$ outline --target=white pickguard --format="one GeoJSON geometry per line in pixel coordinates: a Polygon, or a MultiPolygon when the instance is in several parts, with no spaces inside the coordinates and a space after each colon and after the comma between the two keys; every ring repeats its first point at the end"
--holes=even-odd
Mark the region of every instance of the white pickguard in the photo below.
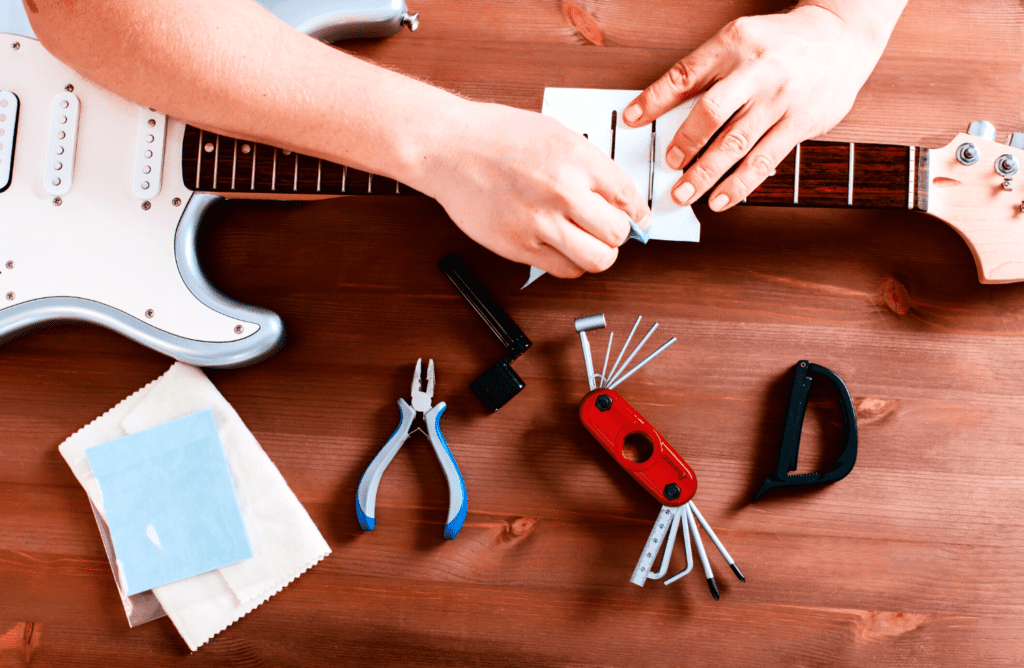
{"type": "MultiPolygon", "coordinates": [[[[283,327],[276,313],[230,300],[210,285],[200,270],[194,247],[196,231],[206,209],[219,198],[187,190],[182,180],[181,153],[185,124],[132,104],[90,83],[56,60],[36,41],[19,0],[0,0],[0,91],[17,95],[18,127],[0,126],[0,171],[11,168],[2,151],[16,140],[9,188],[0,193],[0,343],[50,322],[83,321],[109,328],[179,360],[201,366],[236,366],[259,361],[283,344],[283,327]],[[77,142],[72,142],[77,109],[77,142]]],[[[266,7],[291,24],[325,38],[391,35],[410,22],[403,0],[259,0],[266,7]]],[[[12,114],[0,124],[13,122],[11,96],[0,96],[0,115],[12,114]]]]}
{"type": "Polygon", "coordinates": [[[0,89],[11,91],[20,98],[20,115],[11,187],[0,196],[0,317],[7,308],[48,297],[70,297],[101,303],[182,338],[211,342],[235,341],[253,333],[259,325],[217,313],[196,299],[182,280],[173,251],[175,231],[191,192],[183,185],[179,166],[184,123],[168,121],[163,186],[146,211],[132,189],[137,141],[136,127],[139,107],[89,83],[49,55],[36,40],[6,35],[0,49],[0,89]],[[45,162],[58,157],[48,155],[51,100],[69,85],[82,103],[72,189],[56,204],[44,185],[45,162]],[[1,266],[13,261],[13,270],[1,266]]]}

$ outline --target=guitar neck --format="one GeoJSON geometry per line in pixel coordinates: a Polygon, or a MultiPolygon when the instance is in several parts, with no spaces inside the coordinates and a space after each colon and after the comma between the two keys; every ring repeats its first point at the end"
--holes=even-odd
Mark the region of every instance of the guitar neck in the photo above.
{"type": "Polygon", "coordinates": [[[743,201],[747,205],[867,208],[898,208],[926,211],[928,206],[928,184],[929,150],[906,146],[815,141],[805,141],[798,145],[777,167],[774,174],[768,178],[743,201]]]}
{"type": "MultiPolygon", "coordinates": [[[[746,198],[745,205],[784,206],[927,209],[928,149],[893,145],[806,141],[799,145],[780,163],[775,172],[746,198]]],[[[417,191],[391,179],[260,143],[228,137],[188,126],[183,139],[182,168],[185,183],[191,190],[224,194],[275,196],[282,197],[316,195],[417,195],[417,191]]]]}
{"type": "Polygon", "coordinates": [[[182,152],[182,172],[185,185],[191,190],[229,195],[255,195],[286,198],[294,196],[381,195],[419,195],[417,191],[394,180],[323,160],[252,141],[237,139],[187,126],[184,134],[182,152]]]}

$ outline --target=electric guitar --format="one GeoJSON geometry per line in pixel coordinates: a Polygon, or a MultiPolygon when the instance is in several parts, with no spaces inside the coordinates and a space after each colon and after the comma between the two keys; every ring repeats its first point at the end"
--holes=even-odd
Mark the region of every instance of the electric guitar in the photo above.
{"type": "MultiPolygon", "coordinates": [[[[196,257],[195,239],[204,212],[222,196],[263,196],[268,197],[418,194],[395,181],[249,141],[216,135],[137,106],[92,85],[48,54],[32,36],[27,22],[12,28],[1,21],[20,10],[20,0],[0,0],[0,217],[0,343],[54,321],[82,321],[106,327],[173,358],[198,366],[229,367],[253,363],[273,353],[283,343],[284,329],[279,316],[268,310],[236,302],[217,291],[205,278],[196,257]]],[[[1024,157],[1024,135],[1013,133],[1009,145],[996,144],[991,126],[974,122],[969,130],[941,149],[812,141],[802,143],[746,201],[757,205],[906,208],[932,214],[956,229],[972,249],[982,283],[1024,281],[1024,203],[1014,175],[1024,157]]],[[[402,3],[381,0],[341,3],[262,0],[296,27],[328,39],[391,34],[415,22],[402,3]],[[352,6],[374,9],[356,15],[352,6]]]]}

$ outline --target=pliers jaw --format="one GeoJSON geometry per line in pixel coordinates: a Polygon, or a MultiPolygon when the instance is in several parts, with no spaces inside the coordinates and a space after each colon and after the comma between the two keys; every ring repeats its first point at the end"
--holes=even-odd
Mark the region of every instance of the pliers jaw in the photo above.
{"type": "Polygon", "coordinates": [[[422,359],[418,358],[416,365],[414,375],[411,386],[411,404],[415,412],[424,414],[431,409],[435,383],[434,361],[429,359],[426,377],[426,389],[422,390],[422,359]]]}

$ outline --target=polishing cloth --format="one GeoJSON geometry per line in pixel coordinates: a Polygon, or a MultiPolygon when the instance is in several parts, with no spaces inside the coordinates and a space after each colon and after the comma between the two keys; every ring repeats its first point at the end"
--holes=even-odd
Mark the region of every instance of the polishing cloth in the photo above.
{"type": "MultiPolygon", "coordinates": [[[[330,548],[273,463],[229,403],[199,369],[177,362],[162,376],[129,397],[62,443],[59,449],[88,495],[109,554],[111,542],[102,492],[84,451],[88,448],[209,409],[216,426],[254,556],[247,560],[157,587],[144,594],[129,596],[120,592],[131,625],[160,616],[160,607],[171,619],[190,649],[194,650],[272,596],[330,553],[330,548]]],[[[120,589],[122,581],[114,555],[111,560],[120,589]]]]}
{"type": "Polygon", "coordinates": [[[123,589],[129,596],[172,582],[251,558],[253,554],[247,537],[225,457],[210,409],[206,410],[85,450],[90,466],[100,484],[107,519],[123,589]]]}

